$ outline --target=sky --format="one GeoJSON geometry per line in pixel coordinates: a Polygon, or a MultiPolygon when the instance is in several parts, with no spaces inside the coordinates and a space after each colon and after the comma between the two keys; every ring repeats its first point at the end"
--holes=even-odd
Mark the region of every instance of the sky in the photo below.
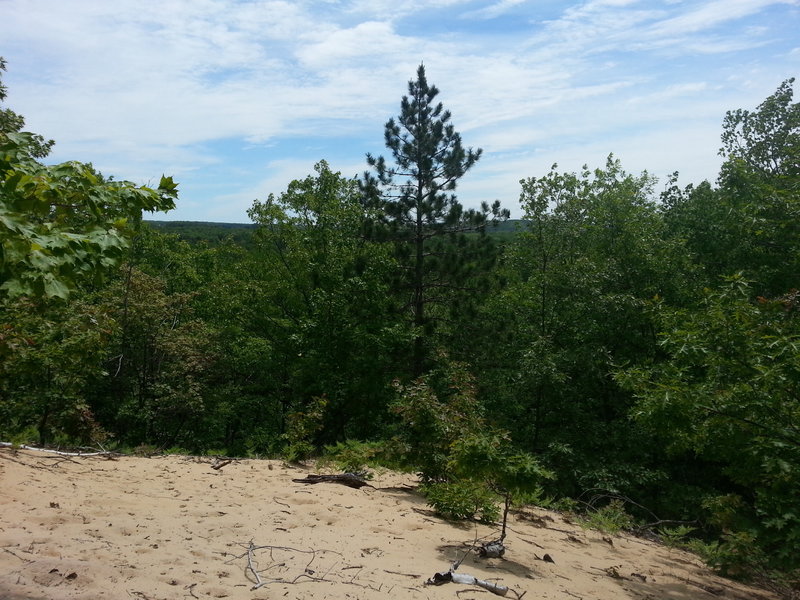
{"type": "Polygon", "coordinates": [[[726,110],[754,109],[785,80],[800,74],[800,0],[113,0],[0,0],[0,53],[7,61],[5,105],[26,117],[26,128],[57,142],[46,162],[88,161],[107,176],[155,186],[162,174],[173,175],[181,191],[176,210],[149,216],[156,219],[246,223],[252,201],[283,192],[291,180],[307,177],[321,158],[348,178],[366,171],[365,153],[391,157],[384,145],[384,123],[400,112],[400,101],[422,62],[466,147],[483,148],[483,158],[460,181],[456,193],[465,207],[498,200],[520,218],[520,179],[544,176],[556,162],[559,172],[601,167],[612,152],[628,173],[650,172],[664,185],[669,174],[679,171],[681,185],[717,178],[721,128],[726,110]]]}

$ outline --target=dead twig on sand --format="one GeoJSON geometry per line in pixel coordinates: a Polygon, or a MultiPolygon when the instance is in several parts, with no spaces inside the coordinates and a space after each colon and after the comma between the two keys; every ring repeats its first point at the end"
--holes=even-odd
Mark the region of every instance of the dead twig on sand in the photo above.
{"type": "Polygon", "coordinates": [[[363,571],[363,565],[350,565],[340,566],[340,560],[333,561],[322,574],[318,575],[323,567],[316,568],[313,564],[324,554],[332,554],[344,557],[341,553],[329,550],[310,549],[306,550],[282,546],[266,545],[255,545],[252,540],[247,544],[239,544],[246,551],[228,560],[226,564],[246,557],[245,576],[253,582],[252,591],[271,584],[297,584],[303,581],[350,585],[379,592],[392,593],[394,585],[384,589],[384,583],[362,582],[355,581],[363,571]],[[294,568],[300,572],[292,576],[282,575],[292,570],[293,557],[276,556],[277,553],[292,553],[309,554],[310,558],[305,564],[294,568]],[[270,563],[263,567],[259,566],[256,553],[260,551],[269,552],[270,563]],[[266,573],[270,571],[277,571],[280,576],[267,578],[266,573]],[[357,569],[356,574],[348,575],[345,571],[357,569]]]}
{"type": "Polygon", "coordinates": [[[244,553],[227,562],[247,557],[247,565],[244,570],[246,574],[251,574],[254,581],[251,590],[256,590],[266,585],[275,583],[294,584],[304,578],[314,581],[324,581],[336,563],[331,566],[321,577],[316,576],[316,571],[310,567],[320,553],[332,553],[341,556],[341,554],[335,551],[310,549],[306,550],[282,546],[266,545],[257,546],[251,541],[246,545],[240,544],[246,549],[244,553]],[[262,578],[263,574],[269,570],[280,569],[288,570],[287,561],[277,561],[274,555],[275,551],[310,554],[310,558],[301,572],[292,578],[276,577],[269,579],[262,578]],[[255,553],[262,550],[269,550],[270,564],[261,569],[257,564],[255,553]]]}
{"type": "Polygon", "coordinates": [[[14,556],[20,560],[27,563],[33,562],[32,560],[22,557],[17,554],[13,551],[6,547],[2,547],[2,550],[14,556]]]}

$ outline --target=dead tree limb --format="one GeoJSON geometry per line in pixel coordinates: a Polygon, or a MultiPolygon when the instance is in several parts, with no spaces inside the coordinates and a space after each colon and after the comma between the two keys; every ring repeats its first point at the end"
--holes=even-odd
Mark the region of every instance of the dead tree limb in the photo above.
{"type": "Polygon", "coordinates": [[[0,447],[14,448],[19,449],[55,454],[61,456],[69,457],[73,456],[80,457],[103,456],[113,456],[115,453],[107,451],[87,452],[67,452],[49,449],[28,446],[26,445],[17,445],[7,442],[0,442],[0,447]]]}
{"type": "Polygon", "coordinates": [[[426,583],[430,585],[440,585],[450,582],[469,585],[476,585],[499,596],[506,596],[509,590],[507,586],[479,579],[474,576],[467,574],[458,573],[452,570],[448,571],[435,573],[426,583]]]}
{"type": "Polygon", "coordinates": [[[322,482],[338,483],[349,487],[358,489],[365,486],[374,487],[369,484],[361,477],[352,473],[344,473],[331,475],[319,474],[309,474],[303,479],[292,479],[293,482],[307,484],[314,484],[322,482]]]}

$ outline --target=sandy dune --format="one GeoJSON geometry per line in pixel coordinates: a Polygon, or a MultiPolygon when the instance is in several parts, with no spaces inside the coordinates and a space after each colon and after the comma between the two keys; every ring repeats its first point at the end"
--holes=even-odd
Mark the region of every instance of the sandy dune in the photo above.
{"type": "Polygon", "coordinates": [[[0,599],[136,598],[143,600],[196,598],[383,599],[390,598],[467,600],[497,597],[479,587],[450,583],[435,587],[424,581],[467,553],[459,571],[510,587],[509,599],[524,593],[527,600],[668,599],[773,599],[770,594],[716,577],[690,555],[629,536],[609,536],[584,530],[547,511],[526,510],[512,517],[505,559],[480,559],[468,550],[476,537],[493,536],[492,527],[449,523],[434,516],[414,490],[412,477],[392,473],[378,474],[371,485],[358,490],[326,482],[310,486],[291,482],[308,472],[276,461],[240,460],[214,471],[208,459],[175,456],[146,458],[62,457],[31,451],[0,449],[0,599]],[[256,580],[248,569],[248,544],[260,547],[249,553],[264,585],[253,590],[256,580]],[[554,562],[542,560],[547,553],[554,562]]]}

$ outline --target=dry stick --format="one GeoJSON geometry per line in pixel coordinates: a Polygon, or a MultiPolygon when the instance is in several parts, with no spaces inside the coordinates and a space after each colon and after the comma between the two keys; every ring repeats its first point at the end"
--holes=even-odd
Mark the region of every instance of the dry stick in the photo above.
{"type": "Polygon", "coordinates": [[[400,575],[413,578],[418,578],[421,576],[417,574],[407,573],[396,571],[384,569],[383,568],[384,572],[392,574],[400,575]]]}
{"type": "Polygon", "coordinates": [[[256,580],[256,585],[250,589],[254,590],[258,589],[264,585],[266,585],[266,583],[262,581],[258,572],[253,565],[252,558],[253,560],[253,554],[254,546],[252,540],[249,544],[247,551],[248,567],[253,574],[256,580]]]}
{"type": "Polygon", "coordinates": [[[34,562],[32,560],[21,557],[11,550],[5,547],[1,548],[1,549],[10,554],[11,554],[20,560],[27,563],[32,562],[34,562]]]}
{"type": "Polygon", "coordinates": [[[211,466],[211,468],[215,470],[219,470],[226,466],[227,465],[233,462],[233,460],[232,459],[228,459],[216,464],[211,466]]]}
{"type": "Polygon", "coordinates": [[[66,462],[70,462],[74,464],[81,464],[76,461],[70,456],[47,456],[42,458],[56,461],[50,465],[46,465],[41,461],[38,462],[39,465],[49,467],[58,467],[61,463],[66,462]]]}
{"type": "Polygon", "coordinates": [[[336,563],[327,571],[323,577],[314,577],[309,573],[314,573],[309,568],[315,559],[317,552],[330,552],[342,556],[341,553],[330,550],[324,550],[320,551],[313,549],[305,550],[282,546],[265,545],[255,546],[251,540],[246,548],[246,553],[233,558],[236,559],[247,556],[248,562],[245,572],[249,571],[252,572],[256,580],[256,584],[250,590],[255,590],[265,585],[273,583],[283,583],[294,584],[301,578],[305,577],[314,581],[325,581],[324,577],[332,570],[336,563]],[[254,552],[262,549],[269,549],[270,553],[270,558],[273,559],[273,566],[285,566],[285,562],[278,565],[274,565],[274,558],[272,554],[273,550],[280,550],[312,554],[311,558],[305,567],[304,572],[298,575],[292,580],[288,580],[280,578],[264,581],[253,564],[254,552]]]}

